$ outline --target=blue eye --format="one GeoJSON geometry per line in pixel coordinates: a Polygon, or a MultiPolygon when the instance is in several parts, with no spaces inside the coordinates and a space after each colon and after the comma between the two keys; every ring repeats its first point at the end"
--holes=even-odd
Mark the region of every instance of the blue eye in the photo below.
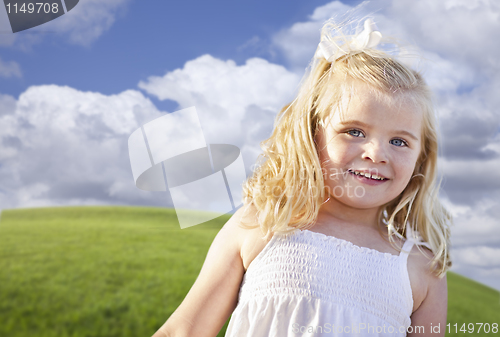
{"type": "Polygon", "coordinates": [[[401,139],[394,139],[390,141],[391,144],[399,147],[403,146],[407,146],[408,145],[407,142],[401,139]]]}
{"type": "Polygon", "coordinates": [[[363,135],[363,134],[360,130],[352,129],[354,130],[350,130],[345,133],[347,133],[352,136],[355,137],[362,137],[363,135]]]}

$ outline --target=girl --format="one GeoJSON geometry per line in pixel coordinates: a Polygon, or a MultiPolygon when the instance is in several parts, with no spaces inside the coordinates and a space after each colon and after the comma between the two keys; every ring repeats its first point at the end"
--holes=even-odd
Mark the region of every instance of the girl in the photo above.
{"type": "Polygon", "coordinates": [[[330,23],[324,25],[316,60],[301,86],[297,98],[278,114],[273,133],[263,145],[263,162],[244,185],[244,204],[225,225],[214,240],[198,278],[183,302],[154,336],[215,336],[232,313],[226,336],[301,336],[330,335],[377,336],[444,336],[447,305],[446,271],[450,264],[448,252],[450,215],[439,203],[436,180],[438,151],[436,124],[429,90],[420,75],[387,54],[374,48],[382,38],[371,20],[367,20],[361,33],[349,36],[340,34],[341,28],[330,23]]]}

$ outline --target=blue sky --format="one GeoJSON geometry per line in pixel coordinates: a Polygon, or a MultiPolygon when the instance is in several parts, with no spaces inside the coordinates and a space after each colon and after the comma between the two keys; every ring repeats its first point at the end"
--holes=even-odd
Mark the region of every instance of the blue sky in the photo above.
{"type": "MultiPolygon", "coordinates": [[[[144,123],[178,109],[196,106],[208,143],[234,144],[240,147],[247,175],[260,152],[259,142],[269,137],[277,110],[290,101],[319,41],[319,31],[326,18],[343,14],[360,1],[194,1],[82,0],[72,11],[44,25],[16,34],[8,33],[5,8],[0,6],[0,208],[104,204],[173,206],[169,193],[140,191],[134,184],[127,148],[129,135],[144,123]]],[[[421,72],[434,92],[441,133],[440,170],[443,176],[442,201],[455,217],[452,242],[455,271],[500,289],[500,111],[500,44],[494,43],[500,30],[500,6],[495,0],[376,0],[361,9],[362,14],[371,13],[383,35],[398,37],[405,45],[410,44],[421,58],[408,59],[421,72]]]]}

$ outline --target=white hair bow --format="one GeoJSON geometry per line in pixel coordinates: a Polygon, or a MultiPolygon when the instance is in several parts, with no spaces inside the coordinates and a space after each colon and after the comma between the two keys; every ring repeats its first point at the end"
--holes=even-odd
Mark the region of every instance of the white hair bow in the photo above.
{"type": "Polygon", "coordinates": [[[338,44],[331,40],[324,39],[320,42],[316,51],[315,57],[319,58],[324,57],[328,62],[332,62],[344,55],[354,52],[359,52],[365,49],[374,47],[378,45],[382,38],[382,34],[376,29],[378,29],[373,20],[367,19],[364,23],[364,27],[363,31],[356,35],[354,35],[350,41],[348,40],[339,47],[338,44]]]}

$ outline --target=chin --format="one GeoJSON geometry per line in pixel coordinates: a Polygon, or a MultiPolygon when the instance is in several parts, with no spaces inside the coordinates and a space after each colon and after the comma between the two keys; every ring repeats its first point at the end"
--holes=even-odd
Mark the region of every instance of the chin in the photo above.
{"type": "Polygon", "coordinates": [[[334,199],[348,207],[362,209],[379,208],[379,207],[387,204],[396,198],[399,194],[394,193],[393,189],[379,190],[378,191],[367,189],[362,185],[352,185],[346,184],[344,185],[341,184],[337,185],[327,185],[327,189],[329,190],[330,198],[334,199]]]}
{"type": "Polygon", "coordinates": [[[377,200],[374,200],[374,198],[370,198],[365,197],[361,198],[344,200],[338,200],[342,203],[352,208],[365,209],[377,208],[385,204],[386,204],[386,202],[377,200]]]}
{"type": "Polygon", "coordinates": [[[356,205],[360,208],[366,209],[367,208],[371,208],[380,207],[388,204],[398,197],[400,194],[395,195],[391,194],[390,195],[378,193],[367,193],[362,197],[347,198],[349,203],[355,207],[356,205]]]}

